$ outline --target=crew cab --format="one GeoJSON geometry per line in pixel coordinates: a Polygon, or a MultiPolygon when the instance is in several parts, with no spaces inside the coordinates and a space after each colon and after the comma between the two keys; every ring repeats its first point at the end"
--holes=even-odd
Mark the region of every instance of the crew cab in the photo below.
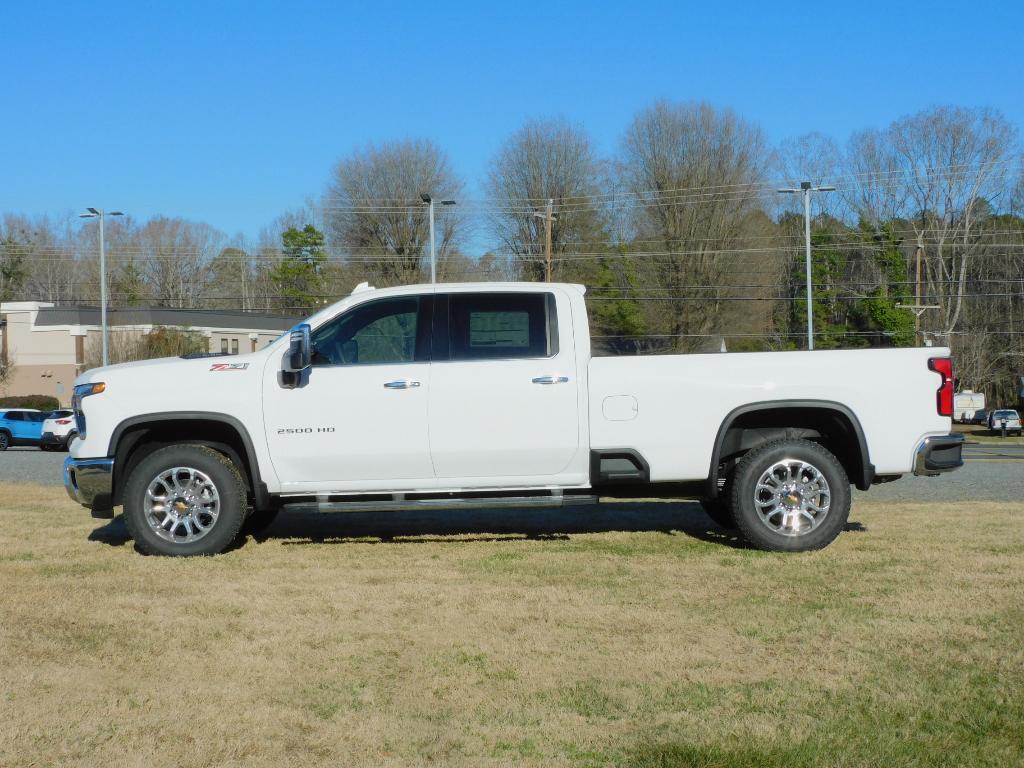
{"type": "Polygon", "coordinates": [[[103,517],[121,504],[129,532],[143,552],[168,555],[212,554],[224,550],[246,529],[264,525],[290,503],[315,504],[325,511],[592,503],[599,497],[699,497],[710,515],[764,549],[797,551],[824,547],[841,532],[850,510],[851,485],[861,489],[908,473],[933,475],[960,467],[963,436],[952,434],[953,378],[949,351],[942,348],[593,357],[583,286],[551,283],[423,284],[378,290],[363,285],[256,353],[223,357],[149,360],[89,370],[76,380],[73,402],[78,434],[63,470],[68,494],[103,517]],[[884,407],[874,395],[879,380],[891,383],[884,407]]]}

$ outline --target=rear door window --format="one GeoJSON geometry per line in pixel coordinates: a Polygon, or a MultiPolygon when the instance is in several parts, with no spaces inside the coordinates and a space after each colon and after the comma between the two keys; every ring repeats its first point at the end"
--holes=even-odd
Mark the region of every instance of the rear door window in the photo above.
{"type": "Polygon", "coordinates": [[[557,321],[554,298],[552,293],[457,293],[448,295],[450,354],[452,360],[515,359],[549,357],[557,354],[557,321]]]}

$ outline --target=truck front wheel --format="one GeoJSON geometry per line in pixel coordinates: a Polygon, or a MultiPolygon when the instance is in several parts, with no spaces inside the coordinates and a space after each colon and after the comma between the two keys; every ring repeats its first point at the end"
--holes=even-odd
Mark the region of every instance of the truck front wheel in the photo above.
{"type": "Polygon", "coordinates": [[[124,488],[124,519],[129,532],[139,549],[148,554],[172,556],[212,555],[221,552],[235,540],[246,516],[246,487],[238,470],[228,457],[206,446],[187,444],[179,444],[161,448],[145,458],[131,471],[124,488]]]}
{"type": "Polygon", "coordinates": [[[820,549],[831,543],[842,530],[848,518],[851,501],[849,480],[842,466],[833,454],[821,445],[805,440],[788,439],[768,442],[748,452],[737,465],[732,490],[732,509],[737,526],[749,542],[761,549],[772,551],[804,551],[820,549]]]}

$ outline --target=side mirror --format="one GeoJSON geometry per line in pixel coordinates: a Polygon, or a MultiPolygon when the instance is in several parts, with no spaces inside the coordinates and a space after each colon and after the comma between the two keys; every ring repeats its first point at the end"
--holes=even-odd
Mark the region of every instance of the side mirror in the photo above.
{"type": "Polygon", "coordinates": [[[311,367],[311,330],[309,324],[303,323],[291,329],[288,350],[284,357],[282,368],[282,382],[285,386],[293,388],[299,385],[303,372],[311,367]]]}

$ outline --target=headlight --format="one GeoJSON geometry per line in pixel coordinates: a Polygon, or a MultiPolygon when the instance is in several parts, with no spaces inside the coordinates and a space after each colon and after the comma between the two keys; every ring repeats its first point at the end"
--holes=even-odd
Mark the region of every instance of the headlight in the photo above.
{"type": "Polygon", "coordinates": [[[86,422],[82,407],[81,402],[84,397],[101,393],[105,391],[105,382],[94,382],[74,386],[72,401],[72,408],[79,437],[84,438],[86,434],[86,422]]]}

